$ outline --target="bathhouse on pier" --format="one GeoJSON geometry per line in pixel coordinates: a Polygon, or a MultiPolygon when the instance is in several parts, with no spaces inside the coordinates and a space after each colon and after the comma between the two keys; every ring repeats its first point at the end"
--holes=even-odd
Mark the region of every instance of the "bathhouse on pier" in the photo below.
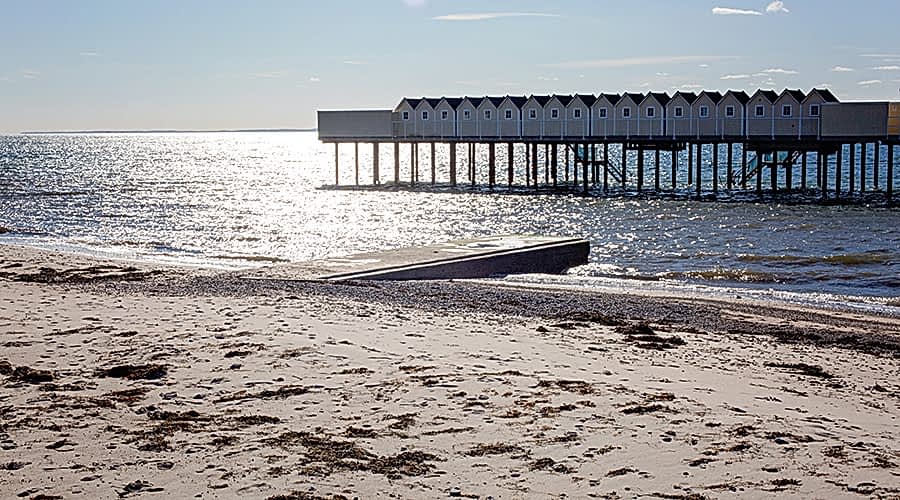
{"type": "Polygon", "coordinates": [[[432,182],[436,182],[436,145],[449,147],[448,183],[458,184],[459,144],[466,144],[467,179],[474,184],[477,177],[478,146],[488,148],[488,185],[497,185],[497,145],[506,145],[507,183],[513,187],[518,171],[527,188],[541,188],[539,165],[544,167],[543,185],[588,191],[594,188],[644,189],[646,153],[653,153],[654,190],[691,186],[700,194],[704,189],[718,194],[720,182],[727,190],[744,189],[753,181],[761,192],[763,172],[768,173],[767,189],[807,189],[810,182],[827,197],[832,182],[834,194],[866,190],[883,191],[889,201],[893,193],[895,148],[900,142],[900,101],[840,102],[829,90],[759,89],[750,94],[740,90],[667,93],[663,92],[402,98],[393,109],[318,111],[319,140],[339,145],[345,143],[373,143],[373,183],[380,183],[378,144],[389,143],[394,145],[394,182],[400,182],[400,145],[410,145],[410,182],[418,182],[419,144],[431,145],[432,182]],[[666,172],[659,166],[662,156],[671,162],[671,170],[666,172]],[[808,174],[810,155],[814,155],[816,171],[808,174]],[[661,185],[660,177],[666,177],[668,186],[661,185]],[[525,146],[518,154],[515,145],[525,146]],[[740,149],[739,164],[734,162],[740,149]]]}

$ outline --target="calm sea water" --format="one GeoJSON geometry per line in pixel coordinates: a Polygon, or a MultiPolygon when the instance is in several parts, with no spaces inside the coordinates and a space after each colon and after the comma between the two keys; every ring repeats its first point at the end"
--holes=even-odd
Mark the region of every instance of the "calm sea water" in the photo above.
{"type": "MultiPolygon", "coordinates": [[[[711,286],[770,293],[878,303],[895,302],[900,292],[900,211],[881,208],[585,198],[574,196],[525,195],[503,196],[471,193],[329,190],[318,187],[334,182],[333,146],[320,144],[313,133],[221,133],[195,134],[0,136],[0,226],[10,229],[0,241],[122,257],[232,267],[301,260],[486,235],[528,233],[586,237],[592,242],[591,263],[561,279],[535,276],[512,280],[573,286],[609,286],[609,282],[659,286],[711,286]]],[[[341,147],[342,183],[353,183],[352,146],[341,147]]],[[[362,181],[370,182],[371,146],[361,147],[362,181]]],[[[392,176],[392,151],[384,147],[381,160],[383,176],[392,176]]],[[[447,150],[439,149],[438,178],[447,180],[447,150]]],[[[431,178],[428,152],[422,148],[422,179],[431,178]]],[[[408,178],[408,152],[404,149],[402,176],[408,178]]]]}

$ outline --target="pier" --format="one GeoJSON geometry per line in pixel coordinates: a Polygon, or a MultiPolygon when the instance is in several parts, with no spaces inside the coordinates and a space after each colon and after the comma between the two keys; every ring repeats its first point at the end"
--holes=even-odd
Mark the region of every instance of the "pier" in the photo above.
{"type": "Polygon", "coordinates": [[[841,102],[826,90],[814,89],[808,93],[797,90],[772,91],[760,90],[751,96],[739,91],[725,92],[624,94],[484,97],[403,99],[393,110],[319,111],[319,139],[334,144],[335,187],[342,183],[341,145],[353,145],[353,186],[392,184],[411,188],[424,185],[477,188],[498,191],[572,193],[596,195],[677,193],[703,199],[725,197],[736,194],[812,193],[812,199],[839,202],[855,199],[877,199],[891,205],[894,199],[896,146],[900,144],[900,102],[841,102]],[[360,172],[360,144],[370,144],[370,173],[360,172]],[[385,176],[380,169],[384,160],[393,164],[385,176]]]}

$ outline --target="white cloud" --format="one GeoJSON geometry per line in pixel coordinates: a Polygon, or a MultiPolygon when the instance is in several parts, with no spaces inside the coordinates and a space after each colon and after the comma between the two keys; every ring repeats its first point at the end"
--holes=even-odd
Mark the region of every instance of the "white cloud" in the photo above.
{"type": "Polygon", "coordinates": [[[860,54],[860,57],[871,58],[900,58],[900,54],[873,53],[866,53],[864,54],[860,54]]]}
{"type": "Polygon", "coordinates": [[[781,12],[786,13],[791,12],[784,6],[784,2],[779,0],[771,2],[766,8],[766,13],[777,13],[781,12]]]}
{"type": "Polygon", "coordinates": [[[794,75],[799,73],[794,70],[790,70],[781,68],[772,68],[762,71],[762,73],[771,74],[777,74],[794,75]]]}
{"type": "Polygon", "coordinates": [[[643,88],[647,88],[651,87],[651,83],[649,82],[644,82],[638,87],[643,88]]]}
{"type": "Polygon", "coordinates": [[[11,80],[9,77],[5,76],[0,76],[0,82],[10,82],[11,80]]]}
{"type": "Polygon", "coordinates": [[[896,65],[887,65],[883,66],[879,66],[871,68],[874,70],[885,71],[896,71],[900,70],[900,66],[896,65]]]}
{"type": "Polygon", "coordinates": [[[743,15],[760,16],[763,14],[761,12],[754,10],[739,9],[726,7],[714,7],[711,12],[715,15],[743,15]]]}
{"type": "Polygon", "coordinates": [[[704,88],[704,85],[696,84],[685,84],[678,87],[679,89],[688,91],[702,89],[704,88]]]}
{"type": "Polygon", "coordinates": [[[883,82],[882,80],[874,79],[872,80],[866,80],[858,82],[858,85],[863,86],[868,86],[882,84],[883,82]]]}
{"type": "Polygon", "coordinates": [[[830,69],[831,72],[851,72],[856,71],[852,68],[837,65],[830,69]]]}
{"type": "Polygon", "coordinates": [[[635,66],[663,64],[671,64],[686,63],[707,60],[737,59],[739,57],[733,56],[711,56],[689,55],[687,56],[673,56],[639,57],[608,59],[567,61],[556,63],[550,63],[543,65],[549,67],[569,69],[580,68],[597,68],[601,69],[630,67],[635,66]]]}
{"type": "Polygon", "coordinates": [[[422,7],[426,4],[426,0],[403,0],[403,1],[407,6],[414,7],[422,7]]]}
{"type": "Polygon", "coordinates": [[[309,78],[309,82],[313,83],[317,83],[321,81],[322,80],[318,77],[316,76],[312,76],[310,77],[309,78]]]}
{"type": "Polygon", "coordinates": [[[751,75],[745,74],[727,74],[729,75],[724,75],[719,79],[724,80],[733,80],[746,79],[751,77],[751,75]]]}
{"type": "Polygon", "coordinates": [[[344,63],[342,64],[351,65],[367,65],[370,63],[366,61],[354,60],[346,60],[342,62],[344,63]]]}
{"type": "Polygon", "coordinates": [[[558,14],[539,13],[529,12],[495,12],[491,13],[466,13],[450,14],[433,17],[432,20],[449,21],[476,21],[496,19],[501,18],[524,17],[550,17],[555,18],[562,17],[558,14]]]}
{"type": "Polygon", "coordinates": [[[822,83],[815,85],[814,88],[824,88],[828,89],[832,87],[832,84],[828,83],[822,83]]]}
{"type": "Polygon", "coordinates": [[[709,68],[709,64],[703,63],[702,63],[698,65],[698,67],[703,68],[709,68]]]}
{"type": "Polygon", "coordinates": [[[656,75],[658,77],[666,77],[670,76],[670,74],[665,72],[657,72],[656,75]]]}
{"type": "Polygon", "coordinates": [[[40,77],[40,72],[28,69],[26,69],[22,71],[22,77],[25,79],[31,80],[36,79],[40,77]]]}
{"type": "Polygon", "coordinates": [[[79,56],[84,57],[98,57],[101,55],[97,52],[91,51],[81,51],[83,52],[79,52],[79,56]]]}

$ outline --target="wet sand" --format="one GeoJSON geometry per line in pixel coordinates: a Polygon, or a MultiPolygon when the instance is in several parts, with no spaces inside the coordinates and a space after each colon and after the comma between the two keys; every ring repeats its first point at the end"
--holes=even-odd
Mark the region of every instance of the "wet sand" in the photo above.
{"type": "Polygon", "coordinates": [[[393,496],[399,498],[781,498],[897,498],[900,493],[900,319],[767,305],[747,301],[715,302],[635,295],[513,290],[461,282],[383,283],[334,283],[257,280],[207,270],[154,268],[0,245],[0,489],[0,498],[375,498],[393,496]]]}

